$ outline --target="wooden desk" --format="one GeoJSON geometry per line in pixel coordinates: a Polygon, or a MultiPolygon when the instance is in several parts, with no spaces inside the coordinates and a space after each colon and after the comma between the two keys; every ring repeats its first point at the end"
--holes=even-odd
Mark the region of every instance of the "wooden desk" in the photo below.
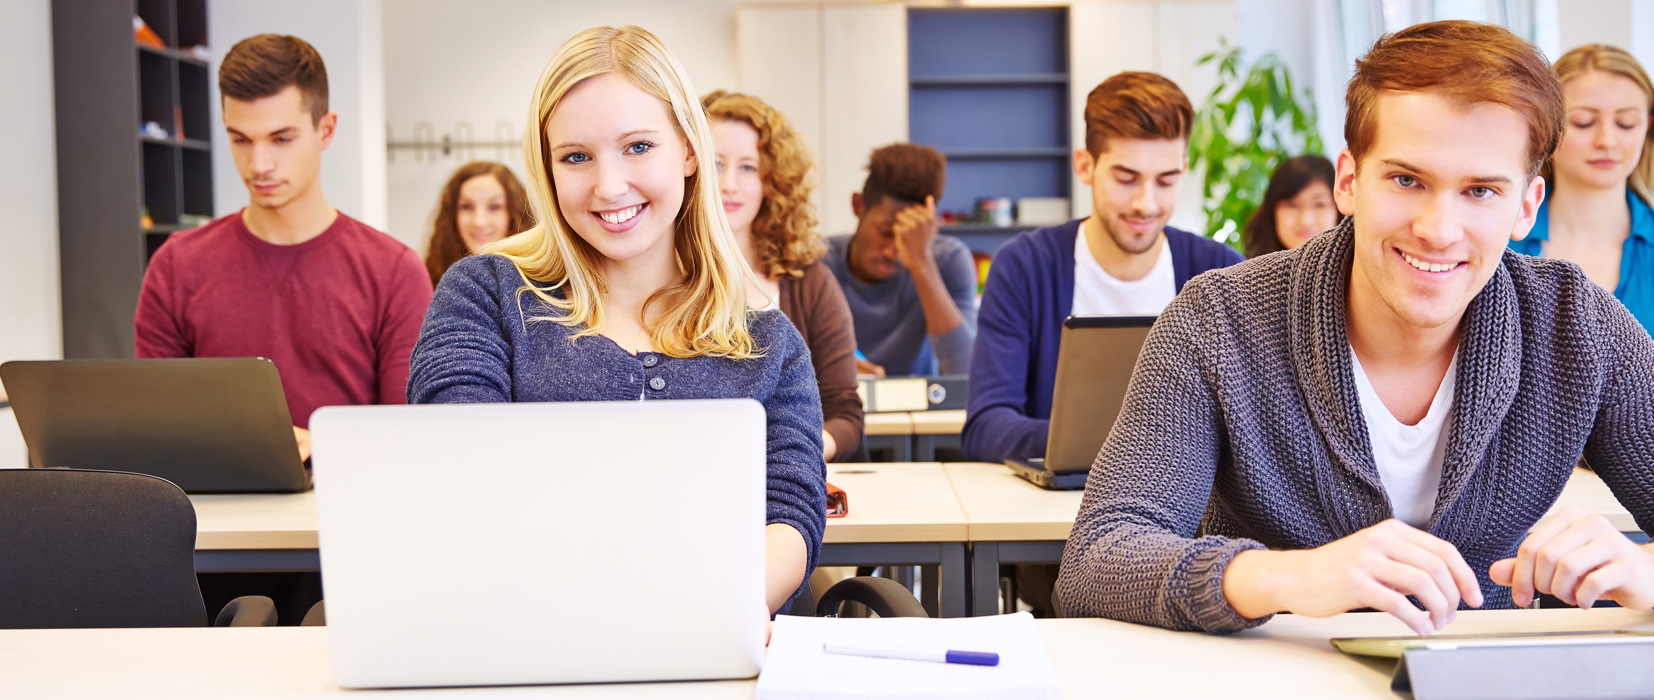
{"type": "MultiPolygon", "coordinates": [[[[944,465],[970,523],[973,616],[999,613],[999,565],[1004,564],[1034,564],[1059,562],[1084,492],[1080,491],[1046,491],[1015,476],[1006,466],[988,463],[953,463],[944,465]]],[[[1595,473],[1577,469],[1555,505],[1572,505],[1608,518],[1617,528],[1642,542],[1634,521],[1595,473]]]]}
{"type": "Polygon", "coordinates": [[[923,567],[921,601],[934,616],[959,617],[968,615],[967,596],[968,565],[966,556],[967,522],[943,466],[937,463],[828,464],[827,480],[846,491],[850,511],[844,518],[828,518],[819,564],[825,566],[917,565],[923,567]]]}
{"type": "MultiPolygon", "coordinates": [[[[820,565],[830,566],[917,565],[926,567],[926,608],[947,617],[967,615],[966,586],[967,568],[965,546],[968,536],[966,520],[949,479],[940,463],[829,464],[828,479],[848,493],[851,508],[848,517],[828,519],[820,565]]],[[[314,491],[299,494],[190,496],[197,515],[196,567],[198,571],[316,571],[320,569],[314,491]]]]}
{"type": "Polygon", "coordinates": [[[913,426],[911,415],[906,412],[886,412],[884,413],[866,413],[864,420],[864,439],[868,450],[890,450],[892,462],[913,462],[912,442],[913,426]]]}
{"type": "MultiPolygon", "coordinates": [[[[1397,698],[1388,688],[1395,662],[1346,656],[1329,647],[1328,639],[1346,636],[1407,634],[1403,625],[1383,613],[1351,613],[1322,620],[1280,615],[1260,628],[1227,637],[1177,632],[1105,620],[1040,620],[1036,623],[1068,699],[1111,698],[1397,698]]],[[[244,698],[338,696],[347,693],[332,682],[326,628],[199,628],[175,629],[0,630],[0,697],[244,698]]],[[[618,699],[642,698],[751,699],[754,681],[404,690],[373,692],[374,698],[581,698],[618,699]]],[[[1654,613],[1616,609],[1576,610],[1463,611],[1443,634],[1630,629],[1654,630],[1654,613]]]]}
{"type": "MultiPolygon", "coordinates": [[[[1406,627],[1385,613],[1348,613],[1323,620],[1281,614],[1261,627],[1227,637],[1178,632],[1105,620],[1039,620],[1042,637],[1062,683],[1065,698],[1280,698],[1366,698],[1398,700],[1388,686],[1395,670],[1395,661],[1345,656],[1331,647],[1328,640],[1335,637],[1409,635],[1406,627]]],[[[1619,609],[1464,611],[1441,634],[1632,629],[1654,630],[1654,613],[1619,609]]]]}
{"type": "Polygon", "coordinates": [[[956,449],[960,448],[960,436],[966,420],[966,411],[962,409],[949,410],[918,411],[910,413],[914,427],[914,460],[919,461],[930,461],[936,459],[936,449],[942,447],[950,447],[956,449]]]}

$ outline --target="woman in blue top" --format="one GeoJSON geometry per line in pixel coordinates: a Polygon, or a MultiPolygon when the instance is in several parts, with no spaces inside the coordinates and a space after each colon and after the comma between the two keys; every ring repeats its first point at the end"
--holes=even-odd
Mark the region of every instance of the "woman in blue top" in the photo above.
{"type": "Polygon", "coordinates": [[[777,310],[754,311],[768,305],[747,267],[721,209],[710,128],[684,70],[652,33],[631,26],[590,28],[563,45],[543,71],[532,99],[524,153],[539,224],[456,263],[441,280],[413,353],[408,388],[409,403],[507,402],[751,398],[763,403],[767,417],[766,613],[785,611],[817,561],[824,530],[825,475],[820,401],[808,350],[792,324],[777,310]]]}
{"type": "Polygon", "coordinates": [[[1563,142],[1541,172],[1551,189],[1527,238],[1510,243],[1511,248],[1524,254],[1569,260],[1581,266],[1589,278],[1621,300],[1646,330],[1654,326],[1654,210],[1650,210],[1650,186],[1654,184],[1654,149],[1648,148],[1650,115],[1654,105],[1654,85],[1636,59],[1620,48],[1595,43],[1570,50],[1553,65],[1565,89],[1567,120],[1563,142]]]}

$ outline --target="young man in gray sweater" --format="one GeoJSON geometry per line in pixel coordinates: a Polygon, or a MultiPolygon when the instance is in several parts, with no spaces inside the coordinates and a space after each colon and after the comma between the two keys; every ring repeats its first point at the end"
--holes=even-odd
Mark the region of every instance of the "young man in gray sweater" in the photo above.
{"type": "Polygon", "coordinates": [[[1339,155],[1336,200],[1347,221],[1304,246],[1196,277],[1162,314],[1145,345],[1120,417],[1096,461],[1063,560],[1057,595],[1067,616],[1102,616],[1177,629],[1229,632],[1261,624],[1278,611],[1322,617],[1366,607],[1391,613],[1425,636],[1451,622],[1458,608],[1526,606],[1541,592],[1584,607],[1605,599],[1633,608],[1654,608],[1654,545],[1636,545],[1602,518],[1566,508],[1546,517],[1580,458],[1594,468],[1645,532],[1654,527],[1654,343],[1621,304],[1570,263],[1511,254],[1505,242],[1527,235],[1545,192],[1537,169],[1559,142],[1564,120],[1562,89],[1538,50],[1504,29],[1465,21],[1417,25],[1381,39],[1358,64],[1347,94],[1346,149],[1339,155]]]}

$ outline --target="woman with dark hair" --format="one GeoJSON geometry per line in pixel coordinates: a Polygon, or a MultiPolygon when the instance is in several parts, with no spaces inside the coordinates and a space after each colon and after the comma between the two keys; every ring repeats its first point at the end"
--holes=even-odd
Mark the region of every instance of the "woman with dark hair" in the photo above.
{"type": "Polygon", "coordinates": [[[1271,176],[1264,199],[1244,228],[1242,239],[1246,258],[1253,258],[1278,251],[1297,248],[1314,236],[1337,225],[1340,217],[1333,197],[1336,169],[1329,160],[1319,155],[1303,155],[1286,160],[1279,164],[1271,176]]]}
{"type": "Polygon", "coordinates": [[[533,227],[536,223],[525,189],[506,166],[495,162],[475,161],[460,167],[444,187],[435,217],[425,260],[433,285],[440,281],[444,272],[457,261],[489,244],[533,227]]]}

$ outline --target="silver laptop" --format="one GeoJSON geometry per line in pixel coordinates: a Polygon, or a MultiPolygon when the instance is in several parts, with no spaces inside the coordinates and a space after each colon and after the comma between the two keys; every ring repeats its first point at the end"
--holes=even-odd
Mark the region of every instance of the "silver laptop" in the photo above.
{"type": "Polygon", "coordinates": [[[7,391],[34,468],[60,467],[137,472],[169,480],[188,493],[300,492],[309,487],[309,474],[300,458],[279,373],[271,361],[261,358],[160,359],[17,361],[0,364],[0,379],[7,391]]]}
{"type": "Polygon", "coordinates": [[[347,407],[325,407],[312,416],[313,463],[332,667],[338,684],[351,688],[505,685],[754,678],[764,653],[764,561],[766,420],[760,403],[738,400],[347,407]]]}
{"type": "Polygon", "coordinates": [[[1124,400],[1138,356],[1156,316],[1071,316],[1065,320],[1061,336],[1047,446],[1043,457],[1012,458],[1006,461],[1017,475],[1046,489],[1064,490],[1084,488],[1087,475],[1114,424],[1124,400]]]}

